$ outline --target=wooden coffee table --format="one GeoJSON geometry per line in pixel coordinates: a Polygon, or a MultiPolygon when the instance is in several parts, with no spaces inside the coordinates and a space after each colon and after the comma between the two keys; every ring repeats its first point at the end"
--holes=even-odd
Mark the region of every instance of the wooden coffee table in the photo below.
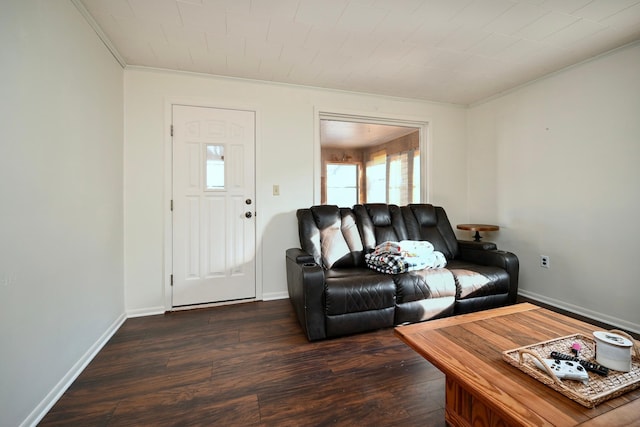
{"type": "Polygon", "coordinates": [[[580,426],[587,427],[640,425],[640,388],[589,409],[557,392],[504,361],[501,356],[504,351],[559,337],[580,333],[587,335],[602,328],[574,319],[528,303],[505,307],[399,327],[394,330],[397,336],[446,375],[446,400],[445,417],[447,424],[455,426],[500,426],[580,426]]]}

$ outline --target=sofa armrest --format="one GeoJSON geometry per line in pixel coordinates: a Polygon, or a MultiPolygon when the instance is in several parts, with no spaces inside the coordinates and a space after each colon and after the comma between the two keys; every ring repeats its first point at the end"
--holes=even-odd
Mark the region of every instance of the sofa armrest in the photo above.
{"type": "Polygon", "coordinates": [[[310,341],[326,338],[324,299],[325,277],[323,268],[315,262],[311,255],[298,248],[291,248],[286,250],[286,260],[287,282],[289,297],[303,330],[310,341]]]}
{"type": "Polygon", "coordinates": [[[515,303],[517,296],[519,268],[519,261],[516,255],[510,252],[500,250],[496,249],[496,244],[489,242],[481,242],[459,241],[459,259],[464,261],[482,265],[493,266],[502,268],[506,271],[510,278],[509,295],[508,299],[510,303],[515,303]]]}
{"type": "Polygon", "coordinates": [[[296,263],[301,264],[310,263],[315,264],[315,260],[314,260],[313,256],[299,248],[291,248],[286,251],[286,256],[292,258],[296,263]]]}
{"type": "Polygon", "coordinates": [[[472,241],[466,240],[458,240],[458,244],[460,249],[465,249],[488,250],[497,250],[497,245],[493,242],[472,241]]]}

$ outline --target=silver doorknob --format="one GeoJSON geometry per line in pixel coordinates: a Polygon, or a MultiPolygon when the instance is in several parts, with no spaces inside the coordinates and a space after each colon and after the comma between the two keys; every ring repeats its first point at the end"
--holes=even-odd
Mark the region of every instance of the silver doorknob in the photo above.
{"type": "Polygon", "coordinates": [[[245,215],[246,218],[250,218],[252,217],[252,213],[250,212],[246,212],[245,215]]]}

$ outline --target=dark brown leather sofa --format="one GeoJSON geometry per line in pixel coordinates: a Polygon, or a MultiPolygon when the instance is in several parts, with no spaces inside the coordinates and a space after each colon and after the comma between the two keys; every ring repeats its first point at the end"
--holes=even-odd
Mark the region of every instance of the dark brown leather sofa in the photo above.
{"type": "Polygon", "coordinates": [[[476,311],[515,303],[517,295],[519,265],[518,258],[512,253],[498,250],[494,243],[457,240],[444,209],[428,204],[415,204],[404,206],[381,204],[363,204],[348,208],[326,205],[297,210],[300,242],[301,248],[291,248],[286,251],[286,265],[289,296],[303,330],[310,341],[340,336],[457,314],[476,311]],[[396,274],[385,274],[367,268],[364,255],[384,241],[427,240],[448,259],[446,268],[426,269],[396,274]]]}

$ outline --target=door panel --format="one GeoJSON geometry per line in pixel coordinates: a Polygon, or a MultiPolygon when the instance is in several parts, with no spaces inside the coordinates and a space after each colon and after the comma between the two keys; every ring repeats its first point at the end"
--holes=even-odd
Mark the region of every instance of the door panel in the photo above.
{"type": "Polygon", "coordinates": [[[173,273],[172,306],[180,306],[243,299],[255,298],[255,225],[254,186],[255,112],[246,111],[173,105],[173,273]]]}

